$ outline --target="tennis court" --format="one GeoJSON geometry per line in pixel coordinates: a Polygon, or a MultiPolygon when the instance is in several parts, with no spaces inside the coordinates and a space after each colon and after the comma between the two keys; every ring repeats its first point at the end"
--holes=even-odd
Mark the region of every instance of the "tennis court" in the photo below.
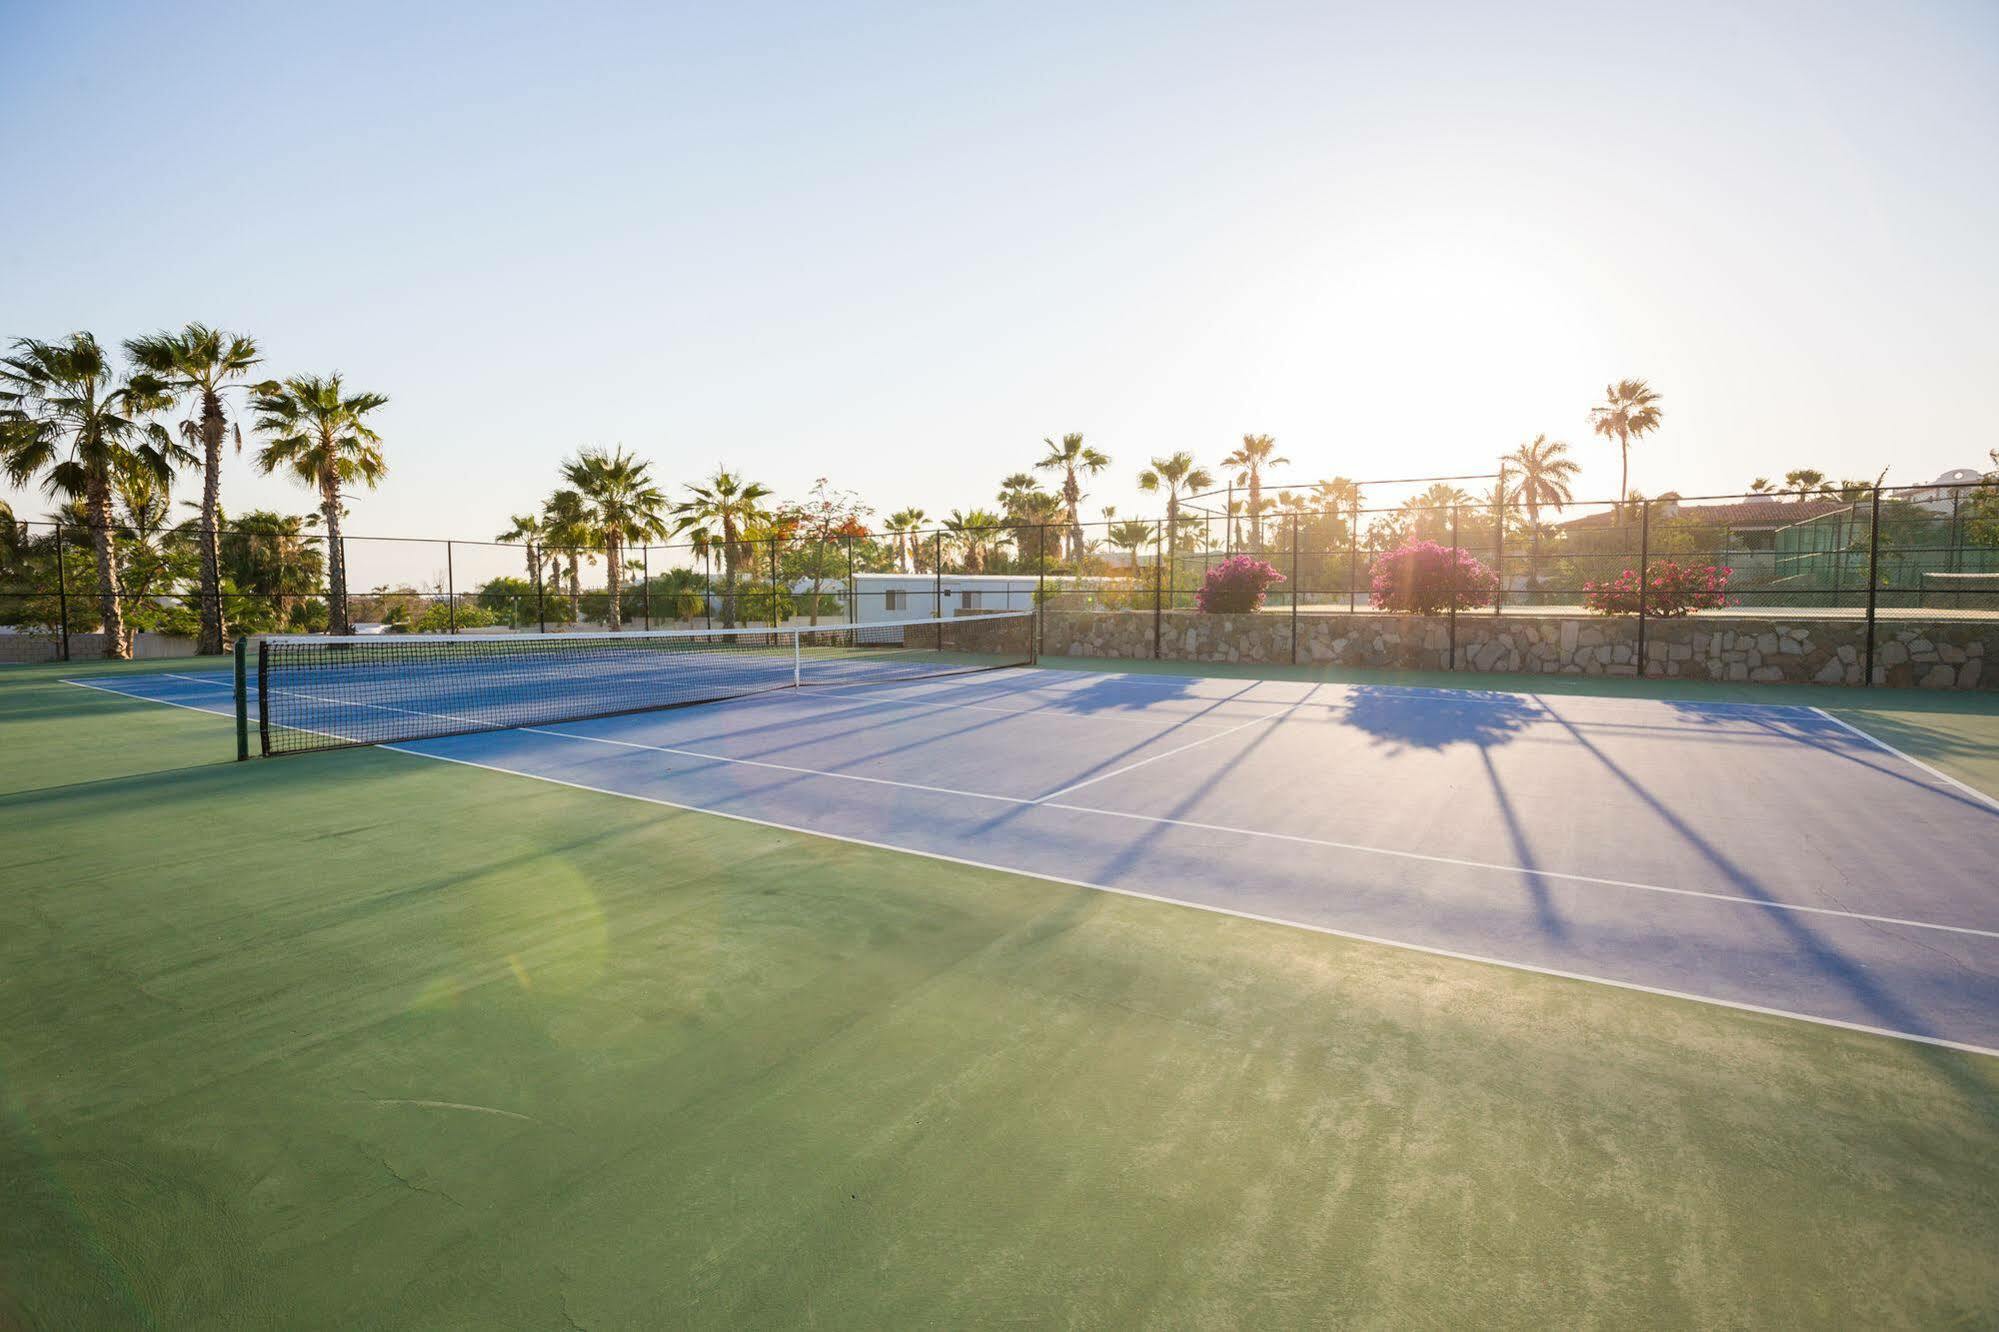
{"type": "MultiPolygon", "coordinates": [[[[1814,707],[1013,668],[853,686],[838,662],[822,688],[796,688],[796,648],[766,656],[745,696],[718,703],[409,740],[388,747],[429,759],[880,847],[1444,953],[1993,1052],[1999,1048],[1999,901],[1989,875],[1999,844],[1999,803],[1814,707]]],[[[549,708],[527,676],[481,675],[474,663],[415,670],[390,702],[377,676],[274,686],[251,706],[278,706],[280,689],[309,698],[312,726],[331,743],[404,731],[496,725],[549,708]]],[[[227,716],[235,707],[229,672],[193,671],[82,680],[85,687],[227,716]]]]}

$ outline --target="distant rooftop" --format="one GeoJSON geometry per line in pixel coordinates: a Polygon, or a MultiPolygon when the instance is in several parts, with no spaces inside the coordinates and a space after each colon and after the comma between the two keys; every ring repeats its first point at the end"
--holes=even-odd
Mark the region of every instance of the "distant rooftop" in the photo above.
{"type": "MultiPolygon", "coordinates": [[[[1801,501],[1773,495],[1729,502],[1709,504],[1680,503],[1672,501],[1653,501],[1655,517],[1664,514],[1738,528],[1776,528],[1850,508],[1846,500],[1813,497],[1801,501]]],[[[1573,530],[1617,526],[1619,521],[1615,511],[1609,509],[1558,524],[1564,529],[1573,530]]]]}

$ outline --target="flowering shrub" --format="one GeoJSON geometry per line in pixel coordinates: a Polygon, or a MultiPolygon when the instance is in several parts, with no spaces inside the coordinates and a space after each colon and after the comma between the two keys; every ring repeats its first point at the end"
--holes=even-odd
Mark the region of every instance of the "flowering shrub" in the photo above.
{"type": "Polygon", "coordinates": [[[1428,540],[1415,540],[1375,558],[1371,578],[1371,601],[1377,608],[1426,614],[1444,610],[1451,606],[1454,586],[1459,609],[1490,605],[1498,584],[1494,572],[1467,551],[1453,549],[1428,540]]]}
{"type": "Polygon", "coordinates": [[[1268,585],[1287,580],[1271,564],[1248,555],[1237,555],[1210,569],[1196,596],[1199,611],[1210,614],[1251,612],[1262,606],[1268,585]]]}
{"type": "MultiPolygon", "coordinates": [[[[1691,611],[1723,608],[1736,603],[1725,592],[1733,569],[1723,566],[1694,564],[1682,565],[1668,559],[1651,565],[1645,599],[1645,613],[1664,617],[1687,616],[1691,611]]],[[[1584,582],[1584,606],[1591,611],[1603,615],[1636,614],[1639,609],[1639,574],[1628,568],[1613,580],[1584,582]]]]}

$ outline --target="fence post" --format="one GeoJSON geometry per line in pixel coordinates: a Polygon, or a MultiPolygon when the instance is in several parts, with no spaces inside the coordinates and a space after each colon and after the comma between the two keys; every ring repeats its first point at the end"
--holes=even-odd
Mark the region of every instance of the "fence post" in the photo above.
{"type": "Polygon", "coordinates": [[[248,638],[239,634],[233,645],[234,662],[233,696],[235,715],[238,761],[247,761],[249,757],[247,679],[247,658],[248,638]]]}
{"type": "Polygon", "coordinates": [[[1459,506],[1453,503],[1451,510],[1452,553],[1450,571],[1450,600],[1448,614],[1448,633],[1449,669],[1453,671],[1457,670],[1457,646],[1456,625],[1458,602],[1460,547],[1459,506]]]}
{"type": "Polygon", "coordinates": [[[1234,484],[1232,480],[1227,487],[1224,515],[1225,525],[1225,559],[1234,555],[1233,544],[1235,518],[1234,513],[1234,484]]]}
{"type": "Polygon", "coordinates": [[[1164,578],[1163,534],[1155,533],[1155,585],[1152,656],[1155,661],[1162,657],[1162,629],[1164,578]]]}
{"type": "Polygon", "coordinates": [[[1038,660],[1045,647],[1045,619],[1047,564],[1047,523],[1038,525],[1037,554],[1037,582],[1035,598],[1036,614],[1034,658],[1038,660]]]}
{"type": "Polygon", "coordinates": [[[66,567],[62,523],[56,522],[55,529],[59,610],[60,659],[65,662],[70,661],[70,631],[67,602],[66,581],[66,567]]]}
{"type": "Polygon", "coordinates": [[[1293,514],[1291,520],[1291,581],[1290,604],[1290,662],[1295,665],[1298,659],[1299,570],[1300,520],[1298,514],[1293,514]]]}
{"type": "Polygon", "coordinates": [[[854,538],[851,531],[845,537],[846,550],[848,615],[850,624],[858,622],[858,596],[855,571],[855,561],[853,545],[854,538]]]}
{"type": "Polygon", "coordinates": [[[713,600],[714,596],[712,562],[712,550],[708,544],[703,544],[701,551],[703,571],[703,610],[704,630],[712,630],[713,600]]]}
{"type": "Polygon", "coordinates": [[[350,634],[354,632],[350,618],[349,553],[348,540],[344,535],[340,540],[340,575],[339,584],[340,620],[345,633],[350,634]]]}
{"type": "Polygon", "coordinates": [[[653,627],[653,622],[649,568],[649,543],[641,546],[642,605],[645,628],[649,632],[653,627]]]}
{"type": "Polygon", "coordinates": [[[933,534],[933,573],[934,621],[933,632],[937,650],[942,651],[942,627],[943,575],[942,534],[941,530],[933,534]]]}
{"type": "Polygon", "coordinates": [[[1872,491],[1865,628],[1865,642],[1863,687],[1870,687],[1874,684],[1875,642],[1876,637],[1881,490],[1878,481],[1872,491]]]}
{"type": "Polygon", "coordinates": [[[778,628],[778,610],[780,594],[779,556],[777,536],[770,539],[770,556],[772,601],[771,612],[771,628],[778,628]]]}
{"type": "Polygon", "coordinates": [[[1639,570],[1638,621],[1635,661],[1635,675],[1643,679],[1645,667],[1649,589],[1649,515],[1651,499],[1641,501],[1641,544],[1639,570]]]}
{"type": "Polygon", "coordinates": [[[453,547],[453,541],[446,540],[447,566],[447,632],[454,635],[457,631],[455,608],[455,573],[453,547]]]}
{"type": "Polygon", "coordinates": [[[1507,512],[1506,481],[1506,466],[1502,460],[1499,468],[1495,510],[1495,535],[1494,566],[1496,581],[1494,601],[1494,617],[1501,615],[1505,590],[1504,555],[1504,535],[1507,512]]]}
{"type": "Polygon", "coordinates": [[[1349,615],[1357,612],[1359,518],[1360,514],[1357,498],[1351,510],[1349,562],[1349,615]]]}
{"type": "Polygon", "coordinates": [[[543,562],[546,557],[546,548],[534,548],[533,566],[534,570],[533,586],[535,596],[537,621],[540,633],[548,633],[545,609],[543,562]]]}

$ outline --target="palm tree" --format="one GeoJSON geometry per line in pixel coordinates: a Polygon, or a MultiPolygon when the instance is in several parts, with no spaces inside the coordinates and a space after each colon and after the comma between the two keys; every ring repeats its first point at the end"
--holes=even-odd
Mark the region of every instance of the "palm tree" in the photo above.
{"type": "Polygon", "coordinates": [[[539,565],[539,548],[545,533],[544,525],[536,514],[511,515],[509,528],[496,536],[495,541],[503,544],[524,543],[528,583],[536,584],[539,565]]]}
{"type": "Polygon", "coordinates": [[[347,392],[340,373],[325,377],[302,375],[257,386],[252,395],[256,432],[270,438],[255,459],[264,475],[283,468],[301,482],[317,489],[327,533],[329,632],[348,634],[345,554],[341,531],[342,489],[359,483],[372,490],[387,472],[379,434],[368,424],[367,416],[389,403],[386,394],[347,392]]]}
{"type": "Polygon", "coordinates": [[[1289,464],[1290,459],[1273,454],[1277,443],[1271,435],[1246,435],[1242,437],[1242,445],[1222,459],[1223,466],[1237,469],[1236,482],[1248,486],[1251,543],[1254,550],[1261,551],[1263,545],[1261,515],[1264,509],[1261,503],[1262,474],[1264,469],[1289,464]]]}
{"type": "MultiPolygon", "coordinates": [[[[187,399],[196,414],[180,424],[181,437],[188,445],[199,443],[203,484],[198,545],[200,554],[198,654],[219,654],[225,649],[226,627],[220,585],[219,488],[223,439],[230,427],[222,394],[260,363],[259,349],[253,339],[192,322],[178,333],[163,332],[125,342],[125,349],[136,365],[161,381],[176,400],[187,399]]],[[[235,447],[240,454],[243,436],[238,424],[234,431],[235,447]]],[[[236,385],[254,389],[262,386],[236,385]]]]}
{"type": "Polygon", "coordinates": [[[1150,467],[1139,474],[1138,483],[1141,489],[1149,493],[1164,491],[1166,498],[1166,536],[1169,544],[1168,559],[1170,568],[1177,554],[1177,539],[1180,529],[1179,505],[1182,497],[1211,487],[1214,479],[1207,470],[1196,465],[1191,454],[1185,451],[1177,451],[1165,458],[1152,458],[1150,467]]]}
{"type": "Polygon", "coordinates": [[[42,472],[48,494],[82,501],[92,535],[106,658],[121,658],[130,655],[112,529],[113,486],[119,474],[144,470],[163,483],[170,481],[175,466],[193,462],[193,456],[158,423],[139,421],[139,415],[164,409],[170,401],[165,384],[143,372],[121,378],[92,334],[80,332],[57,344],[22,338],[13,344],[13,355],[0,360],[0,467],[13,485],[24,486],[42,472]]]}
{"type": "Polygon", "coordinates": [[[580,565],[585,562],[594,564],[594,550],[601,537],[589,505],[576,490],[564,488],[554,491],[544,503],[543,518],[545,540],[552,549],[552,557],[558,561],[557,584],[561,586],[563,568],[566,564],[570,621],[574,626],[582,623],[580,565]]]}
{"type": "Polygon", "coordinates": [[[1748,488],[1750,492],[1756,494],[1770,493],[1773,489],[1772,483],[1767,477],[1755,477],[1748,488]]]}
{"type": "Polygon", "coordinates": [[[685,485],[693,498],[672,506],[675,533],[692,532],[697,539],[719,547],[724,561],[725,576],[723,610],[725,627],[734,627],[737,573],[745,530],[764,515],[761,502],[772,494],[766,487],[719,468],[705,485],[685,485]]]}
{"type": "Polygon", "coordinates": [[[1792,494],[1795,502],[1802,502],[1822,487],[1826,480],[1826,476],[1822,471],[1807,468],[1788,471],[1784,478],[1785,484],[1792,494]]]}
{"type": "Polygon", "coordinates": [[[1545,434],[1537,434],[1532,440],[1522,443],[1501,459],[1502,466],[1517,475],[1502,502],[1519,502],[1526,508],[1530,541],[1529,583],[1538,589],[1538,551],[1542,530],[1540,518],[1543,505],[1558,512],[1573,499],[1571,483],[1579,471],[1579,466],[1568,454],[1570,446],[1564,441],[1548,439],[1545,434]]]}
{"type": "Polygon", "coordinates": [[[923,509],[911,507],[895,512],[885,520],[885,530],[894,538],[898,567],[901,572],[907,573],[911,571],[911,558],[914,533],[919,529],[927,517],[923,509]]]}
{"type": "Polygon", "coordinates": [[[954,510],[945,521],[945,527],[963,553],[965,574],[976,574],[983,571],[988,553],[1004,539],[1004,520],[986,510],[976,508],[968,512],[954,510]]]}
{"type": "Polygon", "coordinates": [[[1158,530],[1156,525],[1140,520],[1125,520],[1111,525],[1105,537],[1114,547],[1129,552],[1131,559],[1131,575],[1134,582],[1138,577],[1140,549],[1156,540],[1158,530]]]}
{"type": "Polygon", "coordinates": [[[1620,446],[1621,466],[1619,493],[1621,505],[1628,489],[1628,454],[1631,441],[1657,429],[1662,419],[1659,396],[1643,379],[1625,379],[1605,388],[1605,402],[1591,409],[1589,417],[1594,433],[1609,439],[1616,439],[1620,446]]]}
{"type": "Polygon", "coordinates": [[[584,450],[562,468],[563,475],[590,509],[591,521],[601,535],[605,549],[609,592],[608,628],[616,633],[622,628],[621,585],[623,545],[628,541],[647,542],[664,535],[666,498],[652,482],[649,464],[617,447],[614,451],[584,450]]]}
{"type": "Polygon", "coordinates": [[[1081,433],[1070,433],[1062,436],[1060,443],[1044,438],[1047,453],[1035,464],[1035,469],[1057,471],[1062,475],[1061,497],[1066,511],[1071,549],[1079,552],[1085,544],[1078,507],[1084,494],[1080,487],[1079,474],[1095,474],[1111,464],[1109,456],[1085,444],[1081,433]]]}
{"type": "Polygon", "coordinates": [[[252,510],[227,520],[227,533],[220,544],[223,572],[238,591],[269,600],[270,621],[282,626],[290,623],[294,605],[312,595],[325,561],[308,545],[304,528],[319,521],[317,517],[286,514],[268,510],[252,510]]]}
{"type": "Polygon", "coordinates": [[[1060,500],[1043,491],[1037,479],[1029,472],[1018,472],[1003,478],[996,497],[1008,524],[1012,526],[1017,549],[1024,558],[1032,545],[1040,554],[1051,554],[1057,560],[1061,559],[1062,533],[1059,527],[1051,548],[1043,537],[1027,538],[1027,529],[1052,521],[1060,523],[1063,511],[1060,500]]]}

